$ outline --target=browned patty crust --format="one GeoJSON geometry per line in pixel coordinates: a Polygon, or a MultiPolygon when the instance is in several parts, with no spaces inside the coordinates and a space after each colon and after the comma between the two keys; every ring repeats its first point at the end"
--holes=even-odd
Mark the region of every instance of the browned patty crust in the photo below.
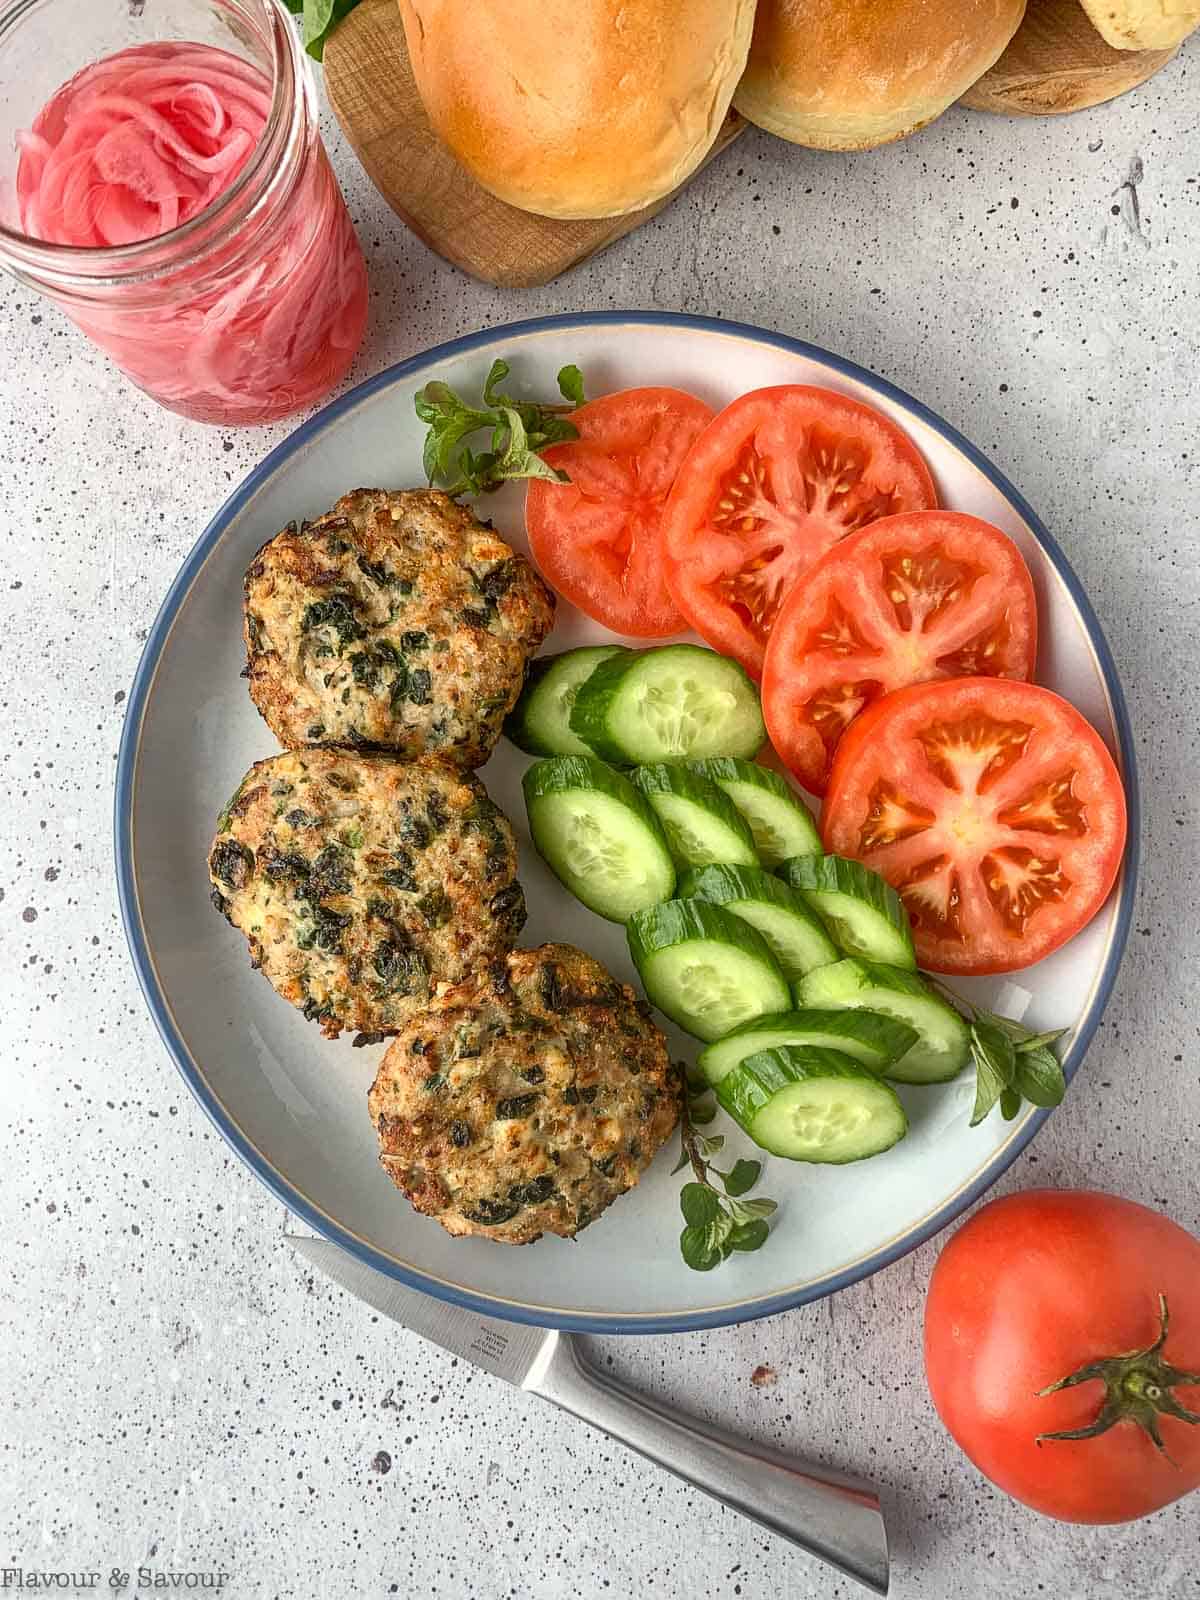
{"type": "Polygon", "coordinates": [[[634,1185],[677,1123],[680,1091],[663,1036],[632,989],[614,979],[598,962],[570,945],[550,944],[514,951],[492,972],[437,995],[424,1013],[395,1038],[384,1057],[368,1099],[385,1169],[415,1207],[455,1235],[478,1235],[513,1244],[531,1243],[545,1231],[571,1237],[634,1185]]]}
{"type": "Polygon", "coordinates": [[[390,755],[313,746],[268,758],[252,767],[221,817],[209,860],[214,903],[248,938],[252,961],[280,993],[333,1038],[344,1028],[381,1036],[404,1027],[438,983],[457,983],[509,953],[526,915],[512,829],[475,776],[437,760],[407,764],[390,755]]]}
{"type": "Polygon", "coordinates": [[[485,763],[522,688],[527,664],[553,625],[554,597],[532,567],[465,507],[438,490],[359,490],[343,496],[330,512],[314,521],[290,525],[260,549],[245,577],[245,628],[250,696],[279,740],[287,748],[323,742],[389,748],[410,759],[431,753],[471,769],[485,763]]]}

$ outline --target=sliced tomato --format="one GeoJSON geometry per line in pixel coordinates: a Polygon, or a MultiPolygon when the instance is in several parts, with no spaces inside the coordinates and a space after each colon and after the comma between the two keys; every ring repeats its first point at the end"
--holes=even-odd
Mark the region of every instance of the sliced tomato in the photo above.
{"type": "Polygon", "coordinates": [[[698,398],[671,388],[648,387],[623,391],[589,402],[570,415],[581,438],[545,449],[544,458],[569,476],[570,483],[530,482],[526,502],[526,523],[533,555],[547,581],[581,611],[618,633],[639,637],[668,637],[687,627],[668,590],[663,567],[662,524],[664,506],[681,464],[715,413],[698,398]]]}
{"type": "Polygon", "coordinates": [[[681,612],[712,647],[737,658],[756,679],[761,676],[767,638],[782,604],[796,580],[841,539],[883,516],[937,506],[936,492],[928,468],[910,439],[888,417],[840,393],[807,386],[780,386],[748,392],[724,409],[696,442],[681,470],[667,507],[665,523],[668,584],[681,612]]]}
{"type": "Polygon", "coordinates": [[[1120,866],[1126,835],[1126,807],[1120,775],[1101,738],[1073,706],[1048,690],[1028,683],[975,677],[925,683],[884,696],[852,724],[839,745],[822,814],[822,832],[826,850],[859,859],[892,883],[909,911],[919,963],[934,971],[969,975],[1022,969],[1055,951],[1089,922],[1107,898],[1120,866]]]}
{"type": "Polygon", "coordinates": [[[1036,604],[1031,577],[1017,546],[998,529],[980,519],[954,512],[925,510],[884,518],[835,545],[791,592],[770,634],[763,676],[763,707],[769,735],[777,753],[802,784],[818,795],[825,790],[834,753],[845,730],[866,706],[891,690],[942,677],[995,676],[1025,680],[1033,677],[1037,638],[1036,604]]]}

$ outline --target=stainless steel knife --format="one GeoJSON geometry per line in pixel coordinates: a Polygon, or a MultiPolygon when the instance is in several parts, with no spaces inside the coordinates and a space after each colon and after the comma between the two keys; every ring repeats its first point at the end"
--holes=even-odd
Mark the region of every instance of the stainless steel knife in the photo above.
{"type": "Polygon", "coordinates": [[[335,1244],[323,1239],[286,1235],[296,1250],[330,1279],[384,1315],[439,1346],[522,1389],[538,1395],[596,1427],[614,1439],[882,1595],[888,1592],[889,1564],[886,1530],[878,1496],[870,1484],[747,1441],[635,1392],[589,1360],[584,1345],[572,1334],[489,1318],[415,1291],[354,1259],[335,1244]]]}

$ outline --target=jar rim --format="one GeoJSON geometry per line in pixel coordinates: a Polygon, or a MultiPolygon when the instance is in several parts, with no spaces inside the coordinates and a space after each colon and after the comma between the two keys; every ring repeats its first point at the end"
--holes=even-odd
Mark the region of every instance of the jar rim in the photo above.
{"type": "MultiPolygon", "coordinates": [[[[234,180],[193,217],[174,228],[148,238],[114,246],[69,245],[36,238],[0,223],[0,264],[21,273],[22,269],[59,286],[92,287],[142,281],[185,266],[203,255],[241,209],[251,210],[263,184],[270,182],[272,170],[304,132],[307,74],[298,33],[282,0],[222,0],[257,31],[256,20],[247,14],[251,5],[257,5],[262,25],[259,37],[270,57],[271,107],[253,151],[234,180]]],[[[41,0],[19,0],[0,12],[0,42],[5,32],[41,0]]]]}

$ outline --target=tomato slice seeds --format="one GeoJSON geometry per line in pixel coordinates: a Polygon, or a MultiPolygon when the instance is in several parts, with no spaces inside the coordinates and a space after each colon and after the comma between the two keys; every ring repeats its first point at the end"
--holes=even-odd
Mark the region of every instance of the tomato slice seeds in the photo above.
{"type": "Polygon", "coordinates": [[[841,539],[881,517],[938,504],[929,470],[910,439],[887,416],[845,395],[815,387],[790,385],[754,390],[729,404],[695,442],[678,476],[663,518],[668,582],[680,611],[712,647],[736,657],[755,678],[761,676],[768,634],[795,581],[841,539]]]}
{"type": "Polygon", "coordinates": [[[939,973],[982,974],[1022,969],[1050,954],[1087,924],[1105,902],[1119,869],[1126,837],[1126,809],[1120,775],[1100,736],[1066,700],[1034,684],[968,677],[922,684],[887,694],[851,726],[838,749],[822,815],[825,849],[861,860],[893,885],[909,912],[919,964],[939,973]]]}
{"type": "Polygon", "coordinates": [[[774,748],[799,781],[815,793],[824,793],[837,744],[852,720],[881,695],[913,683],[944,677],[992,675],[1026,680],[1033,676],[1037,643],[1036,601],[1030,574],[1016,545],[1002,531],[975,517],[941,510],[924,510],[881,519],[835,546],[794,588],[775,625],[768,644],[763,679],[764,712],[774,748]]]}
{"type": "Polygon", "coordinates": [[[676,476],[690,448],[714,416],[712,410],[696,397],[664,386],[624,390],[589,402],[570,415],[581,437],[543,450],[545,461],[568,474],[570,483],[530,482],[526,500],[526,525],[534,558],[546,579],[582,612],[622,635],[660,639],[683,632],[687,625],[668,591],[663,562],[663,511],[676,476]]]}

